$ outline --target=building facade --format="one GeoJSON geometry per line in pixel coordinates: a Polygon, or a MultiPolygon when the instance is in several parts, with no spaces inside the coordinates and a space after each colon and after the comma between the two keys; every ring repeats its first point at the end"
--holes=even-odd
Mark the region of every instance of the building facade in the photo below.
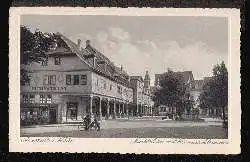
{"type": "MultiPolygon", "coordinates": [[[[21,115],[21,123],[62,123],[82,121],[83,117],[87,114],[95,114],[100,115],[102,119],[121,118],[140,114],[145,115],[153,105],[150,96],[149,86],[144,86],[143,80],[135,79],[137,77],[130,76],[120,67],[115,66],[110,60],[92,46],[89,40],[86,43],[85,49],[81,47],[81,39],[76,44],[61,34],[57,32],[58,38],[55,44],[52,45],[50,50],[47,54],[47,58],[40,63],[32,63],[29,65],[20,65],[27,70],[30,77],[30,81],[21,86],[21,99],[20,103],[21,115]]],[[[148,77],[145,82],[148,84],[148,77]]]]}
{"type": "Polygon", "coordinates": [[[134,98],[133,102],[134,102],[136,106],[135,110],[134,115],[142,116],[144,115],[149,116],[153,115],[153,111],[154,103],[152,99],[152,93],[150,83],[151,82],[150,77],[148,72],[147,70],[144,78],[143,80],[142,76],[131,76],[130,78],[130,82],[132,87],[134,91],[133,92],[134,98]]]}

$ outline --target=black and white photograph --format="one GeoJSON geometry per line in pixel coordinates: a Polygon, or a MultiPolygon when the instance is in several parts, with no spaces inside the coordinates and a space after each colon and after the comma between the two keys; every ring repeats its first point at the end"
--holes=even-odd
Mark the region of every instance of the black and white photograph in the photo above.
{"type": "MultiPolygon", "coordinates": [[[[80,139],[99,138],[114,139],[147,138],[194,139],[229,139],[230,117],[229,110],[230,96],[230,30],[228,17],[204,16],[149,16],[101,15],[25,14],[20,16],[19,33],[19,80],[14,81],[20,85],[19,101],[19,113],[20,137],[68,137],[80,139]]],[[[240,110],[240,106],[233,108],[240,110]]]]}

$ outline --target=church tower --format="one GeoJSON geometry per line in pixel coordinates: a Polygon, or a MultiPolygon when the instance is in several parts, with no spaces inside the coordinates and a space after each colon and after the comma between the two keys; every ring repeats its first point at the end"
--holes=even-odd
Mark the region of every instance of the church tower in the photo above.
{"type": "Polygon", "coordinates": [[[145,75],[144,82],[144,87],[145,89],[149,89],[150,87],[150,77],[148,73],[148,70],[147,70],[145,75]]]}

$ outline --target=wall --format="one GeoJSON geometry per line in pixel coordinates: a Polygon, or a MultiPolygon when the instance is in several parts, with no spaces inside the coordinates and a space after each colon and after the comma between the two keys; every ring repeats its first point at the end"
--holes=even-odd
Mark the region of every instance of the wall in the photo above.
{"type": "Polygon", "coordinates": [[[61,64],[59,65],[55,65],[54,62],[54,57],[49,57],[48,60],[47,66],[42,66],[41,64],[37,63],[33,63],[29,65],[23,67],[27,69],[28,70],[32,71],[31,76],[32,74],[30,85],[28,86],[21,86],[21,92],[50,92],[71,93],[90,93],[91,89],[91,73],[88,66],[78,57],[76,56],[64,56],[66,57],[61,57],[61,64]],[[66,75],[69,75],[67,74],[74,75],[78,75],[76,74],[83,75],[87,75],[87,85],[66,85],[66,75]],[[43,84],[43,80],[45,75],[56,75],[56,85],[45,85],[43,84]],[[57,89],[47,90],[32,89],[32,87],[54,87],[57,89]]]}
{"type": "Polygon", "coordinates": [[[129,102],[133,102],[133,92],[132,88],[129,88],[123,85],[117,83],[109,79],[95,73],[93,73],[92,76],[92,91],[93,93],[109,97],[117,98],[118,99],[129,102]],[[119,93],[118,90],[118,86],[120,86],[122,90],[122,93],[119,93]],[[105,86],[106,83],[106,88],[105,86]],[[111,86],[112,88],[109,87],[111,86]]]}
{"type": "Polygon", "coordinates": [[[47,66],[43,66],[39,63],[31,63],[30,65],[26,65],[25,68],[28,70],[36,71],[37,70],[45,70],[62,71],[67,71],[83,69],[88,69],[88,65],[85,64],[79,57],[75,55],[76,56],[67,56],[61,57],[61,65],[55,65],[54,62],[54,57],[49,57],[48,60],[47,66]]]}
{"type": "Polygon", "coordinates": [[[57,92],[64,93],[74,93],[89,94],[91,91],[91,83],[92,73],[89,71],[76,71],[66,72],[46,71],[38,71],[36,72],[30,73],[32,76],[30,81],[30,85],[21,86],[21,92],[42,92],[59,93],[57,92]],[[66,85],[66,75],[87,75],[87,85],[66,85]],[[44,76],[47,75],[55,75],[56,77],[56,84],[54,85],[44,85],[44,76]],[[44,88],[39,88],[42,87],[44,88]]]}

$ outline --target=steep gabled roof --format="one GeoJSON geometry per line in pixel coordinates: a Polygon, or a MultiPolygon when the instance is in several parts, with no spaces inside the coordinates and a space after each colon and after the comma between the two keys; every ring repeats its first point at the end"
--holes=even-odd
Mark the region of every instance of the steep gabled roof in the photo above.
{"type": "MultiPolygon", "coordinates": [[[[123,77],[127,77],[129,76],[125,71],[118,67],[114,65],[114,63],[109,60],[105,55],[100,52],[95,48],[93,47],[89,44],[88,44],[85,49],[86,49],[87,52],[96,56],[97,60],[102,61],[104,61],[106,65],[110,66],[114,73],[116,73],[116,75],[121,75],[123,77]]],[[[110,73],[112,73],[111,71],[110,73]]]]}
{"type": "Polygon", "coordinates": [[[194,80],[194,78],[192,72],[193,71],[185,71],[181,72],[174,72],[181,75],[181,77],[182,75],[185,82],[186,84],[189,80],[190,79],[192,80],[190,81],[194,80]]]}
{"type": "Polygon", "coordinates": [[[94,71],[98,73],[106,76],[113,80],[115,80],[121,83],[128,84],[128,80],[129,76],[122,70],[114,65],[108,58],[91,46],[89,45],[87,45],[87,47],[83,49],[79,49],[77,45],[69,39],[60,33],[57,33],[61,38],[67,45],[69,47],[70,51],[71,52],[75,54],[86,64],[94,71]],[[95,67],[92,63],[91,59],[89,59],[93,57],[96,57],[96,64],[95,67]]]}
{"type": "Polygon", "coordinates": [[[78,48],[76,44],[66,37],[60,33],[57,33],[61,38],[68,46],[70,48],[71,52],[75,53],[82,61],[90,67],[93,67],[85,60],[84,55],[86,55],[86,52],[84,51],[80,51],[78,48]]]}
{"type": "MultiPolygon", "coordinates": [[[[194,79],[192,72],[193,71],[185,71],[181,72],[173,72],[179,75],[183,78],[183,79],[186,84],[189,80],[190,78],[191,80],[189,81],[193,81],[194,79]]],[[[162,78],[166,73],[161,73],[163,74],[155,74],[155,81],[157,81],[157,80],[162,78]]]]}

